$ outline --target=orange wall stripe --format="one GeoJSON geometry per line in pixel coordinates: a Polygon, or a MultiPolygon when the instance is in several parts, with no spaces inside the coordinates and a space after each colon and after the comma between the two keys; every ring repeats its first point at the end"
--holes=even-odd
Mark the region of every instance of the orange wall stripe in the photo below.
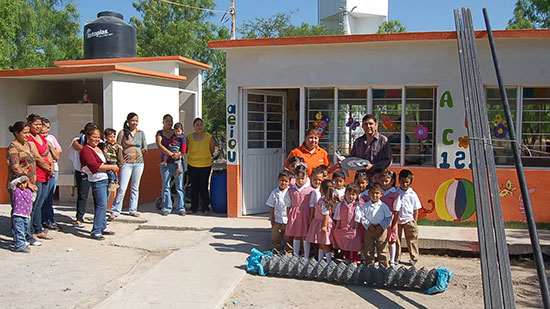
{"type": "Polygon", "coordinates": [[[228,217],[238,217],[242,216],[242,205],[241,186],[241,182],[240,165],[227,165],[227,202],[227,212],[228,217]]]}

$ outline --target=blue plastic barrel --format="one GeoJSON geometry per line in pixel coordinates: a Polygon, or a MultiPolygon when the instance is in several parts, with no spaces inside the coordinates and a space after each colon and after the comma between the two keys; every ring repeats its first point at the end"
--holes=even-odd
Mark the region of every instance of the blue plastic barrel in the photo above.
{"type": "Polygon", "coordinates": [[[217,213],[227,213],[227,170],[218,170],[213,172],[211,178],[210,188],[211,202],[212,210],[217,213]]]}

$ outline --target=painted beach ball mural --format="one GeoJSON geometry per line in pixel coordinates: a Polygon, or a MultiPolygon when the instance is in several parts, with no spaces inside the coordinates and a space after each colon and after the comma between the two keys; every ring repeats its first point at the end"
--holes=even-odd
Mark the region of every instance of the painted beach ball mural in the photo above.
{"type": "Polygon", "coordinates": [[[461,221],[469,219],[475,213],[475,203],[473,183],[470,180],[462,178],[453,178],[442,183],[437,190],[435,198],[435,206],[438,216],[442,219],[448,221],[461,221]]]}

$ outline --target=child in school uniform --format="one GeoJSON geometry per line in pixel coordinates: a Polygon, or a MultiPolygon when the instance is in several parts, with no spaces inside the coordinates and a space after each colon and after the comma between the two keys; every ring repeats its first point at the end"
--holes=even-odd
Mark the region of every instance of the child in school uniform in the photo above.
{"type": "Polygon", "coordinates": [[[332,180],[334,183],[334,190],[338,197],[338,202],[342,201],[343,198],[345,193],[346,188],[345,187],[345,174],[341,171],[339,170],[334,172],[332,176],[332,180]]]}
{"type": "Polygon", "coordinates": [[[287,208],[288,219],[286,229],[287,236],[293,238],[293,250],[294,256],[299,256],[301,242],[303,242],[304,246],[304,256],[309,259],[310,249],[310,244],[304,239],[307,235],[310,219],[309,221],[310,209],[309,202],[313,188],[307,184],[308,182],[307,168],[304,163],[296,166],[294,177],[296,182],[296,183],[289,188],[285,197],[285,205],[287,208]]]}
{"type": "Polygon", "coordinates": [[[267,199],[266,204],[270,209],[270,217],[272,229],[271,238],[271,251],[277,250],[283,252],[290,252],[290,245],[285,234],[287,220],[287,211],[284,199],[289,186],[292,175],[288,170],[282,170],[278,176],[278,187],[273,190],[267,199]],[[283,240],[283,245],[281,245],[281,240],[283,240]]]}
{"type": "MultiPolygon", "coordinates": [[[[291,156],[293,157],[288,158],[288,166],[284,166],[284,169],[288,171],[293,175],[294,175],[296,167],[299,164],[304,164],[304,159],[301,157],[295,156],[291,156]]],[[[291,186],[295,184],[295,178],[293,177],[292,176],[290,184],[291,186]]]]}
{"type": "Polygon", "coordinates": [[[310,224],[314,216],[315,206],[320,198],[322,194],[321,193],[320,186],[323,180],[323,172],[322,168],[318,167],[314,169],[313,170],[309,178],[310,180],[310,185],[312,188],[309,205],[310,205],[310,214],[309,216],[310,220],[310,224]]]}
{"type": "Polygon", "coordinates": [[[12,231],[14,243],[14,252],[30,253],[30,248],[26,241],[26,236],[28,233],[30,218],[34,197],[32,192],[28,187],[28,176],[23,175],[16,178],[10,182],[10,187],[12,194],[13,207],[11,216],[12,218],[12,231]]]}
{"type": "Polygon", "coordinates": [[[331,263],[332,259],[331,245],[333,242],[332,232],[333,228],[333,221],[331,217],[333,208],[336,202],[331,180],[325,180],[320,184],[321,197],[316,204],[315,207],[314,217],[311,222],[306,239],[310,243],[319,244],[318,261],[320,261],[326,256],[326,263],[331,263]]]}
{"type": "Polygon", "coordinates": [[[395,211],[398,212],[398,229],[397,246],[397,258],[400,259],[401,255],[401,238],[404,231],[404,233],[410,257],[410,264],[415,265],[419,259],[418,236],[418,228],[417,224],[418,214],[418,210],[422,208],[422,206],[417,194],[411,187],[414,175],[410,170],[405,169],[400,171],[399,176],[399,187],[397,191],[399,195],[399,199],[395,205],[395,211]]]}
{"type": "Polygon", "coordinates": [[[385,203],[389,208],[392,214],[392,219],[391,223],[388,227],[388,242],[389,246],[390,266],[395,266],[396,262],[395,258],[396,254],[397,230],[398,230],[397,223],[398,223],[397,214],[394,209],[398,199],[399,195],[395,187],[396,179],[396,175],[394,171],[385,170],[378,174],[378,180],[382,187],[384,191],[381,201],[385,203]]]}
{"type": "Polygon", "coordinates": [[[357,208],[355,216],[356,228],[361,225],[365,228],[364,237],[363,249],[366,265],[369,266],[374,265],[375,259],[375,248],[378,255],[378,259],[379,265],[387,268],[389,257],[387,235],[387,228],[391,222],[392,215],[388,207],[380,199],[383,195],[383,190],[380,184],[374,182],[369,190],[370,200],[361,206],[357,208]]]}
{"type": "Polygon", "coordinates": [[[343,200],[335,206],[333,218],[335,220],[334,239],[333,247],[344,251],[345,260],[350,260],[354,263],[357,263],[358,258],[358,254],[361,250],[362,246],[361,230],[356,228],[354,221],[356,209],[359,205],[357,199],[359,191],[359,187],[355,183],[351,183],[346,187],[343,200]]]}
{"type": "Polygon", "coordinates": [[[370,199],[368,195],[369,177],[367,172],[365,171],[357,171],[354,178],[354,182],[358,187],[359,188],[358,203],[361,205],[368,201],[370,199]]]}

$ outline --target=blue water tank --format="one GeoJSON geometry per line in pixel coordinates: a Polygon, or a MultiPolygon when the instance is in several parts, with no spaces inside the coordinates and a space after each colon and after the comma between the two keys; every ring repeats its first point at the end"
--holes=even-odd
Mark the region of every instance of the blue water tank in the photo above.
{"type": "Polygon", "coordinates": [[[217,213],[227,213],[227,170],[218,170],[213,172],[211,177],[210,188],[211,202],[212,210],[217,213]]]}

